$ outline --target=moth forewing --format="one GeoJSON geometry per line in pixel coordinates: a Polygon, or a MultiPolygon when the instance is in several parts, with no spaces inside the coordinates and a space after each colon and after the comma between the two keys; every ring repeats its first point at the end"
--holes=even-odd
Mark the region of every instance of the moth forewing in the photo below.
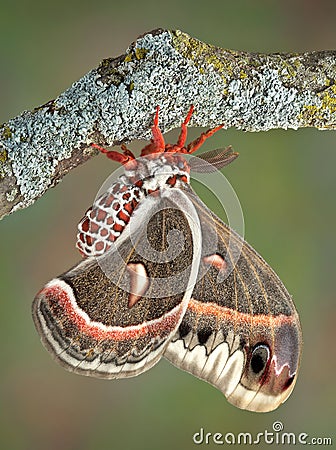
{"type": "Polygon", "coordinates": [[[201,231],[198,216],[192,203],[181,190],[171,189],[140,204],[129,225],[121,237],[104,255],[87,259],[47,285],[36,297],[33,307],[34,320],[43,342],[56,359],[69,370],[87,375],[109,378],[134,376],[152,367],[160,358],[166,346],[176,330],[184,315],[196,281],[201,254],[201,231]]]}

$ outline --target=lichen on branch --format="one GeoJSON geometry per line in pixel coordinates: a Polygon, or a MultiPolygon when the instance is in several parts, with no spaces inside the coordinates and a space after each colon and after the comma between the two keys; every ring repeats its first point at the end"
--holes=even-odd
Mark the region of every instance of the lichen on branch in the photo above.
{"type": "Polygon", "coordinates": [[[191,124],[195,126],[214,126],[224,122],[226,127],[235,127],[242,130],[261,131],[277,128],[315,127],[321,129],[336,129],[336,51],[281,54],[259,54],[222,49],[199,41],[180,31],[155,30],[140,37],[119,57],[106,59],[76,82],[56,99],[10,120],[0,127],[0,218],[18,209],[29,206],[48,189],[58,183],[64,175],[97,153],[89,145],[93,142],[108,146],[137,139],[148,138],[154,110],[158,104],[161,108],[160,126],[164,132],[179,126],[190,105],[194,103],[195,109],[191,124]]]}

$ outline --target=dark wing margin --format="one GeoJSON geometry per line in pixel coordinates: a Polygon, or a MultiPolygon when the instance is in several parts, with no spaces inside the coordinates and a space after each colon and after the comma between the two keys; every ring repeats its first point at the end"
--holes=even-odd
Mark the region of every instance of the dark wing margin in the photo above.
{"type": "Polygon", "coordinates": [[[177,332],[163,355],[175,365],[212,384],[224,393],[229,401],[240,408],[256,411],[269,411],[274,409],[288,397],[294,386],[300,360],[302,341],[299,319],[291,298],[283,284],[276,274],[256,251],[206,207],[190,188],[188,194],[196,209],[199,216],[202,230],[202,254],[197,283],[195,287],[186,312],[177,332]],[[213,249],[213,242],[217,242],[217,249],[213,249]]]}
{"type": "Polygon", "coordinates": [[[182,191],[169,193],[160,198],[147,198],[143,205],[139,205],[136,213],[113,248],[100,257],[86,259],[64,274],[48,283],[37,295],[33,304],[33,318],[43,343],[55,359],[68,370],[86,375],[107,378],[120,378],[134,376],[149,369],[159,360],[169,341],[175,333],[185,313],[196,279],[200,257],[200,233],[198,220],[190,202],[182,191]]]}

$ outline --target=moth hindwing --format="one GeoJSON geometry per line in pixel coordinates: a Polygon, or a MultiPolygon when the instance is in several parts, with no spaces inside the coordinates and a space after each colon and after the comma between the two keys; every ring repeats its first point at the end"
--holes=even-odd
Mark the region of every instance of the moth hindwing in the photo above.
{"type": "Polygon", "coordinates": [[[139,160],[122,144],[122,153],[106,150],[98,145],[91,144],[112,159],[124,165],[124,173],[99,196],[78,225],[77,245],[84,259],[72,269],[49,283],[38,293],[33,304],[33,314],[36,327],[45,346],[62,365],[73,372],[100,377],[113,378],[134,376],[152,367],[163,355],[177,366],[216,386],[235,406],[254,411],[271,411],[287,399],[295,384],[300,360],[302,341],[299,319],[290,295],[278,277],[265,261],[239,236],[202,203],[189,185],[191,167],[200,172],[211,172],[228,164],[238,156],[230,148],[209,152],[198,161],[194,157],[190,163],[182,155],[192,153],[221,126],[208,131],[186,146],[187,126],[193,111],[191,106],[176,144],[166,144],[158,125],[158,107],[152,129],[153,139],[142,151],[139,160]]]}
{"type": "Polygon", "coordinates": [[[195,287],[186,312],[178,331],[165,351],[164,356],[177,366],[212,384],[223,392],[229,401],[240,408],[256,411],[268,411],[274,409],[286,399],[294,387],[299,364],[302,344],[301,330],[298,316],[291,298],[283,284],[267,263],[238,235],[209,210],[189,187],[185,188],[197,211],[200,220],[202,232],[202,254],[197,283],[195,287]],[[218,242],[215,254],[212,249],[214,241],[218,242]]]}

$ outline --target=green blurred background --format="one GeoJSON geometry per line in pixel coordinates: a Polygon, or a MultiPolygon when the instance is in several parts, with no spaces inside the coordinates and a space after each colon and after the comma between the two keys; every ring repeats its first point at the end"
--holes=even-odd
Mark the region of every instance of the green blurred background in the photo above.
{"type": "MultiPolygon", "coordinates": [[[[31,318],[31,302],[36,292],[48,281],[74,264],[80,257],[74,247],[77,222],[90,204],[100,186],[113,168],[103,157],[98,157],[72,172],[65,180],[31,207],[4,219],[0,225],[0,286],[1,392],[0,449],[28,450],[189,449],[193,448],[192,435],[202,427],[209,432],[234,433],[271,431],[274,420],[283,421],[284,431],[305,432],[312,436],[335,436],[335,332],[336,178],[335,133],[304,129],[298,131],[282,130],[256,134],[232,130],[218,132],[204,147],[204,151],[231,143],[241,156],[225,173],[239,196],[245,218],[247,240],[258,250],[278,273],[293,296],[301,317],[304,336],[304,350],[301,369],[295,390],[286,403],[273,413],[255,414],[236,409],[214,388],[175,368],[164,360],[151,370],[138,378],[118,381],[103,381],[70,374],[53,362],[40,343],[31,318]]],[[[0,7],[0,122],[52,99],[104,58],[121,54],[138,35],[158,27],[182,30],[203,41],[227,48],[264,52],[336,49],[336,1],[295,0],[213,1],[172,0],[160,3],[148,0],[120,2],[106,1],[48,1],[0,0],[0,7]]],[[[196,137],[201,130],[192,129],[189,137],[196,137]]],[[[132,149],[142,146],[134,142],[132,149]]]]}

